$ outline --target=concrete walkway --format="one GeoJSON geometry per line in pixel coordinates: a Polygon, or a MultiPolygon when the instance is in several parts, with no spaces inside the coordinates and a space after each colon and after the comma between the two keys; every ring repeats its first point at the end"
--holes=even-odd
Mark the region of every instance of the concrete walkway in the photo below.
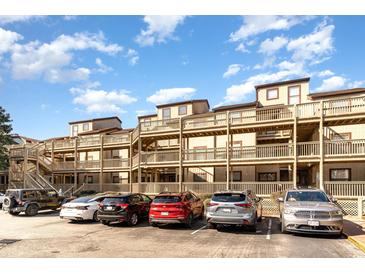
{"type": "Polygon", "coordinates": [[[344,233],[347,237],[349,241],[350,241],[356,246],[360,249],[365,252],[365,218],[351,217],[345,217],[344,222],[344,233]]]}

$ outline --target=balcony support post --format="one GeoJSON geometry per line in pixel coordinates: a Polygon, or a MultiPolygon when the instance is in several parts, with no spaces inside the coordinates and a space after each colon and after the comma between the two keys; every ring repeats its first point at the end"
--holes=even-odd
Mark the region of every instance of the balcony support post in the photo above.
{"type": "Polygon", "coordinates": [[[104,147],[103,149],[104,143],[104,134],[100,135],[100,153],[99,157],[100,163],[100,167],[99,184],[99,191],[102,192],[103,190],[103,179],[104,157],[104,147]]]}
{"type": "Polygon", "coordinates": [[[323,102],[321,99],[320,104],[320,114],[319,133],[320,150],[320,154],[319,173],[319,188],[322,190],[324,190],[324,138],[323,119],[323,102]]]}
{"type": "Polygon", "coordinates": [[[132,170],[132,154],[133,144],[132,146],[133,138],[133,132],[131,132],[130,135],[129,153],[129,191],[132,192],[132,185],[133,181],[132,170]]]}
{"type": "Polygon", "coordinates": [[[231,148],[230,139],[230,118],[229,120],[230,113],[228,110],[226,113],[226,141],[227,139],[226,146],[226,189],[229,190],[230,188],[230,146],[231,148]]]}
{"type": "Polygon", "coordinates": [[[292,175],[293,177],[293,185],[296,189],[297,185],[297,106],[295,103],[294,108],[294,113],[293,136],[293,143],[292,141],[293,149],[293,153],[294,159],[292,175]]]}
{"type": "Polygon", "coordinates": [[[52,175],[51,180],[53,186],[54,184],[54,140],[52,140],[51,143],[51,169],[52,175]]]}
{"type": "Polygon", "coordinates": [[[183,183],[183,177],[182,173],[183,167],[182,169],[183,159],[183,150],[182,133],[182,126],[183,126],[182,122],[182,118],[180,116],[179,123],[179,142],[180,146],[179,147],[179,191],[182,192],[183,188],[182,181],[183,183]]]}
{"type": "Polygon", "coordinates": [[[28,169],[28,150],[24,144],[24,154],[23,171],[23,187],[26,188],[26,178],[25,174],[26,176],[28,169]]]}
{"type": "Polygon", "coordinates": [[[78,184],[78,175],[77,170],[78,154],[78,138],[73,139],[75,140],[74,149],[74,188],[76,191],[78,184]]]}
{"type": "Polygon", "coordinates": [[[142,142],[140,133],[141,131],[141,125],[139,122],[138,127],[139,125],[138,138],[138,183],[137,181],[138,185],[137,189],[138,193],[140,191],[140,187],[142,175],[141,165],[142,149],[142,142]]]}

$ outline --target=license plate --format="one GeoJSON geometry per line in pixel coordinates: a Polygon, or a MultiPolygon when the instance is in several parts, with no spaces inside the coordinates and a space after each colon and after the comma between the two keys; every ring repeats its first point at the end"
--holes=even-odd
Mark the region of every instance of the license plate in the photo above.
{"type": "Polygon", "coordinates": [[[167,212],[161,212],[161,215],[164,216],[168,216],[170,214],[167,212]]]}
{"type": "Polygon", "coordinates": [[[112,206],[108,206],[107,205],[106,210],[113,210],[113,207],[112,206]]]}
{"type": "Polygon", "coordinates": [[[309,226],[319,226],[320,224],[320,222],[319,221],[309,220],[308,223],[309,226]]]}
{"type": "Polygon", "coordinates": [[[227,208],[223,208],[222,211],[226,213],[231,213],[232,210],[227,208]]]}

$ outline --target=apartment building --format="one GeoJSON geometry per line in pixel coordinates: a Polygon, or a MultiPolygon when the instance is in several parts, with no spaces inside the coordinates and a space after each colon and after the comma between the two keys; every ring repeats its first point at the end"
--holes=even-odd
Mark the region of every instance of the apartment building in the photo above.
{"type": "Polygon", "coordinates": [[[307,186],[320,187],[335,195],[365,196],[365,130],[365,88],[359,88],[326,92],[311,92],[309,77],[256,86],[256,101],[211,108],[207,99],[178,102],[156,106],[156,114],[138,117],[138,125],[133,129],[123,129],[119,117],[113,117],[71,122],[69,136],[49,139],[33,145],[19,145],[10,147],[10,161],[9,180],[11,185],[45,184],[64,191],[90,190],[101,191],[137,191],[155,193],[165,190],[175,191],[189,189],[203,194],[222,189],[253,189],[259,194],[265,195],[294,186],[307,186]]]}

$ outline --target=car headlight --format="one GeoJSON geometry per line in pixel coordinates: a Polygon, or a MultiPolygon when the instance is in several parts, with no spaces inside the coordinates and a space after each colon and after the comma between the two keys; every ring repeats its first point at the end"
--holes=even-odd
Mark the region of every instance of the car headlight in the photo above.
{"type": "Polygon", "coordinates": [[[342,211],[340,210],[335,210],[337,211],[332,211],[331,214],[332,217],[337,217],[342,216],[342,211]]]}
{"type": "Polygon", "coordinates": [[[296,211],[295,210],[290,208],[286,208],[285,210],[284,208],[284,214],[294,214],[296,211]]]}

